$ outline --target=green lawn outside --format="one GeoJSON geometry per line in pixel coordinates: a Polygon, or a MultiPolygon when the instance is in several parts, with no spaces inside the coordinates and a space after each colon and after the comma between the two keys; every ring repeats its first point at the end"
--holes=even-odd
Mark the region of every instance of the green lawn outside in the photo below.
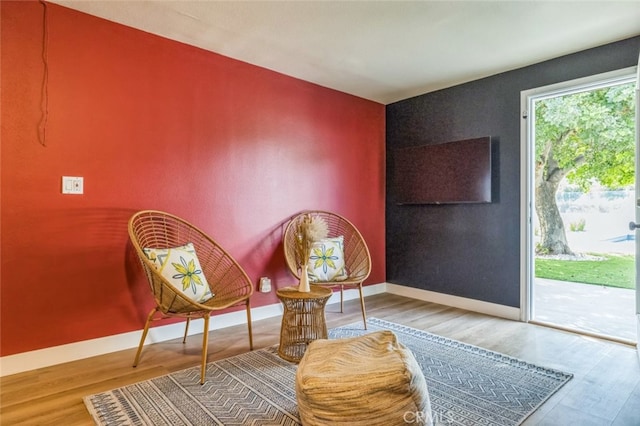
{"type": "Polygon", "coordinates": [[[591,255],[606,258],[602,261],[582,260],[578,261],[566,260],[548,259],[536,257],[535,262],[535,276],[538,278],[544,278],[556,280],[575,282],[613,287],[635,289],[635,263],[634,256],[629,255],[596,254],[590,253],[591,255]]]}

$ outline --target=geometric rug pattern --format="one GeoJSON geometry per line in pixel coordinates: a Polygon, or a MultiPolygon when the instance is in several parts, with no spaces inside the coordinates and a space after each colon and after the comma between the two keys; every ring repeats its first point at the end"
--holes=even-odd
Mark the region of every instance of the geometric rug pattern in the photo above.
{"type": "MultiPolygon", "coordinates": [[[[423,331],[377,319],[372,319],[368,328],[372,330],[383,329],[391,329],[402,343],[411,349],[425,376],[435,418],[444,424],[461,425],[517,425],[521,423],[574,375],[535,365],[519,359],[423,331]]],[[[361,330],[347,328],[340,334],[344,337],[362,335],[361,330]]]]}
{"type": "MultiPolygon", "coordinates": [[[[295,373],[298,365],[282,360],[277,354],[277,345],[239,355],[207,364],[206,381],[204,385],[199,384],[199,366],[83,398],[86,406],[97,425],[148,425],[153,426],[172,425],[299,425],[295,390],[295,373]]],[[[512,426],[520,424],[571,378],[571,374],[535,365],[525,361],[409,327],[370,317],[366,331],[360,322],[330,330],[329,339],[352,337],[379,330],[392,330],[401,342],[412,351],[426,378],[433,414],[434,425],[483,425],[512,426]]],[[[406,420],[411,421],[414,414],[410,413],[406,420]]],[[[404,424],[403,418],[397,424],[404,424]]]]}

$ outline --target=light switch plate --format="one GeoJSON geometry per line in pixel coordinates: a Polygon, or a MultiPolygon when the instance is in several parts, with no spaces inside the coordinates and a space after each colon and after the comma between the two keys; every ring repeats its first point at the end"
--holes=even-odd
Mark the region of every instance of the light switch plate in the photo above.
{"type": "Polygon", "coordinates": [[[63,176],[62,179],[62,194],[83,194],[84,186],[83,181],[83,177],[79,177],[63,176]]]}

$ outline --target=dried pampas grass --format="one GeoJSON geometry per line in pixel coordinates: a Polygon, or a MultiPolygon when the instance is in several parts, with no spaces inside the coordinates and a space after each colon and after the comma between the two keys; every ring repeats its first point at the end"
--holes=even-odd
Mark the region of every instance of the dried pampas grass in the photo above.
{"type": "Polygon", "coordinates": [[[314,242],[328,237],[328,226],[325,220],[318,216],[311,216],[309,213],[299,218],[295,231],[296,253],[301,265],[306,265],[309,259],[311,248],[314,242]]]}
{"type": "Polygon", "coordinates": [[[327,238],[328,234],[328,226],[325,220],[318,216],[314,216],[316,217],[311,217],[310,222],[307,229],[307,238],[313,242],[315,242],[327,238]]]}

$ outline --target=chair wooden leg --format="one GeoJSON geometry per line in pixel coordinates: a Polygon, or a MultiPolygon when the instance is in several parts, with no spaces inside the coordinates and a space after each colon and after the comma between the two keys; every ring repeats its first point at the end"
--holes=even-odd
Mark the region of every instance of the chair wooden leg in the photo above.
{"type": "Polygon", "coordinates": [[[183,338],[183,344],[187,343],[186,342],[186,338],[187,338],[190,321],[190,318],[187,317],[186,321],[185,330],[183,338]]]}
{"type": "Polygon", "coordinates": [[[250,308],[250,304],[249,300],[247,300],[246,307],[247,314],[248,332],[249,336],[250,350],[253,350],[252,326],[251,313],[250,308]]]}
{"type": "Polygon", "coordinates": [[[153,317],[158,311],[158,307],[155,307],[149,314],[146,321],[137,352],[135,358],[134,362],[133,367],[137,366],[139,361],[146,337],[148,333],[149,327],[153,317]]]}
{"type": "Polygon", "coordinates": [[[201,377],[200,384],[204,384],[205,380],[206,369],[207,357],[208,344],[209,322],[209,314],[204,316],[203,344],[202,351],[201,377]]]}
{"type": "Polygon", "coordinates": [[[364,300],[363,293],[362,283],[360,283],[359,287],[360,301],[364,326],[365,331],[367,327],[366,313],[364,300]]]}
{"type": "Polygon", "coordinates": [[[343,313],[343,309],[344,293],[344,287],[342,284],[340,287],[340,313],[343,313]]]}

